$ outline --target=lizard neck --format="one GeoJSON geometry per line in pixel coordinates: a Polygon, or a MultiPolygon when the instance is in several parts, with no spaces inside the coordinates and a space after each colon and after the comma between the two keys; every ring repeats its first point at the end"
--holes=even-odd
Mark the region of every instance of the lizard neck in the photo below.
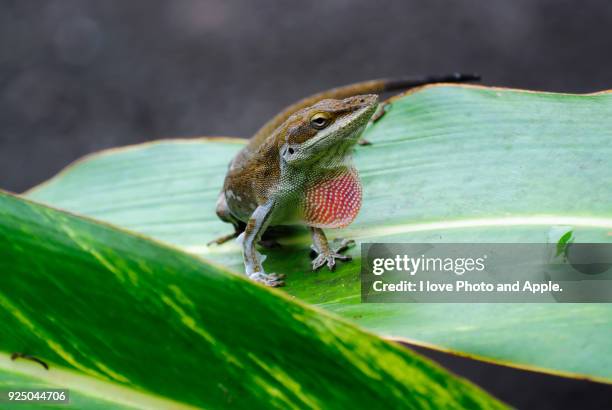
{"type": "Polygon", "coordinates": [[[361,206],[362,190],[357,171],[353,166],[347,163],[334,168],[327,168],[307,180],[301,203],[301,219],[306,225],[321,228],[340,228],[348,225],[356,218],[361,206]]]}

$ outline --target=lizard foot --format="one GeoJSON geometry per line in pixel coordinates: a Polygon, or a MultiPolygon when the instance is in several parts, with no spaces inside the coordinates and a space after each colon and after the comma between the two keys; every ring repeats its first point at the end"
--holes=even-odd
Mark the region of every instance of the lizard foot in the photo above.
{"type": "Polygon", "coordinates": [[[281,287],[285,285],[285,282],[281,279],[284,279],[286,275],[282,274],[267,274],[260,272],[256,272],[249,276],[249,278],[255,281],[271,287],[281,287]]]}
{"type": "MultiPolygon", "coordinates": [[[[386,111],[389,106],[388,102],[384,102],[380,104],[379,105],[370,120],[370,123],[375,123],[381,119],[386,113],[386,111]]],[[[358,145],[363,146],[367,146],[374,145],[369,141],[362,137],[357,142],[358,145]]]]}
{"type": "Polygon", "coordinates": [[[326,252],[322,252],[316,248],[317,247],[312,246],[313,251],[317,254],[316,258],[312,261],[312,269],[317,270],[326,264],[331,271],[335,269],[336,260],[346,261],[350,261],[352,258],[348,255],[342,255],[341,252],[345,251],[355,244],[354,240],[341,239],[333,241],[335,243],[339,242],[337,246],[328,248],[330,250],[326,252]]]}
{"type": "Polygon", "coordinates": [[[220,245],[231,240],[235,238],[239,235],[239,232],[234,232],[234,233],[222,236],[218,238],[214,239],[210,241],[205,245],[210,246],[214,244],[216,245],[220,245]]]}
{"type": "Polygon", "coordinates": [[[373,123],[375,123],[381,119],[387,112],[387,110],[390,106],[388,102],[384,102],[380,104],[379,105],[375,112],[370,120],[373,123]]]}

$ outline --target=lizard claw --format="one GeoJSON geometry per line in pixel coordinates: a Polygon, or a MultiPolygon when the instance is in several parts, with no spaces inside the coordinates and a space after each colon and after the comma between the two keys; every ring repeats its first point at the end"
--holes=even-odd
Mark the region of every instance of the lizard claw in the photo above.
{"type": "Polygon", "coordinates": [[[281,279],[283,279],[287,276],[283,274],[278,274],[270,273],[272,274],[267,274],[260,272],[256,272],[251,275],[250,278],[255,281],[271,287],[281,287],[285,285],[285,282],[281,279]]]}
{"type": "Polygon", "coordinates": [[[344,255],[336,253],[331,253],[327,254],[320,254],[313,260],[312,265],[313,270],[317,270],[327,263],[328,268],[332,271],[335,269],[336,260],[347,261],[351,261],[352,257],[348,255],[344,255]]]}
{"type": "MultiPolygon", "coordinates": [[[[332,249],[328,252],[320,252],[313,246],[313,250],[318,254],[312,262],[312,269],[317,270],[326,264],[331,271],[335,270],[336,260],[349,261],[353,258],[349,255],[343,255],[339,252],[342,252],[353,246],[356,243],[352,240],[342,239],[335,248],[332,249]]],[[[338,242],[336,240],[334,243],[338,242]]]]}

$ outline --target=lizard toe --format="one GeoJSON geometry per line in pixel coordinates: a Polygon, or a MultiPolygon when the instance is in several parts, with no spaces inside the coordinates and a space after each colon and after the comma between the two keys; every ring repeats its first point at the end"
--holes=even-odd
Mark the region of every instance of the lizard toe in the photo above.
{"type": "Polygon", "coordinates": [[[355,241],[351,239],[347,239],[343,238],[342,239],[338,239],[334,240],[334,244],[335,246],[333,250],[333,253],[338,254],[355,246],[355,241]]]}
{"type": "Polygon", "coordinates": [[[326,263],[326,259],[324,255],[323,254],[319,254],[312,262],[312,270],[315,271],[319,269],[326,263]]]}
{"type": "Polygon", "coordinates": [[[326,265],[332,271],[334,271],[336,264],[336,260],[343,261],[348,261],[352,260],[352,257],[348,255],[344,255],[336,253],[331,253],[327,254],[319,254],[312,262],[312,266],[313,270],[319,270],[322,266],[326,265]]]}
{"type": "Polygon", "coordinates": [[[255,281],[271,287],[281,287],[285,285],[285,283],[282,279],[287,275],[281,274],[267,274],[259,272],[250,276],[251,279],[255,281]]]}
{"type": "Polygon", "coordinates": [[[330,271],[334,271],[336,262],[335,263],[335,258],[334,254],[330,254],[332,255],[327,256],[327,265],[330,270],[330,271]]]}
{"type": "Polygon", "coordinates": [[[348,261],[352,260],[352,257],[350,255],[346,255],[335,253],[332,255],[334,258],[334,259],[342,261],[348,261]]]}

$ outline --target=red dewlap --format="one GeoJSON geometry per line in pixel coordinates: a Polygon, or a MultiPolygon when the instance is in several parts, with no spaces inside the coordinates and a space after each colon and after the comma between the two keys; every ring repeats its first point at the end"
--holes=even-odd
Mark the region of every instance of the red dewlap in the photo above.
{"type": "Polygon", "coordinates": [[[352,169],[348,169],[344,172],[323,180],[313,185],[313,187],[306,192],[304,216],[304,221],[310,226],[322,228],[339,228],[349,225],[356,217],[360,209],[362,196],[362,190],[356,170],[352,169]]]}

